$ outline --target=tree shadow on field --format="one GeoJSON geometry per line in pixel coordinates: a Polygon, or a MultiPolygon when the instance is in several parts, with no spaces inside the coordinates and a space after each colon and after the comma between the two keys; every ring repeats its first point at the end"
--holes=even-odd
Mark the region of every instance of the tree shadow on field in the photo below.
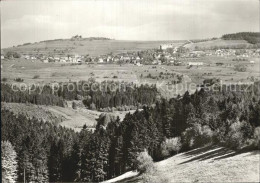
{"type": "Polygon", "coordinates": [[[207,152],[207,151],[219,148],[219,146],[214,145],[211,145],[203,147],[188,151],[189,152],[184,153],[184,155],[188,157],[195,156],[196,156],[203,153],[207,152]]]}
{"type": "Polygon", "coordinates": [[[209,147],[205,147],[201,148],[191,151],[184,153],[184,156],[192,157],[194,157],[190,159],[179,164],[183,164],[188,163],[194,161],[201,161],[209,159],[216,160],[218,160],[227,158],[243,153],[247,151],[235,151],[227,148],[215,146],[207,146],[209,147]]]}
{"type": "Polygon", "coordinates": [[[143,179],[139,176],[141,175],[139,174],[132,177],[130,177],[117,181],[115,182],[117,183],[135,183],[140,181],[143,179]]]}

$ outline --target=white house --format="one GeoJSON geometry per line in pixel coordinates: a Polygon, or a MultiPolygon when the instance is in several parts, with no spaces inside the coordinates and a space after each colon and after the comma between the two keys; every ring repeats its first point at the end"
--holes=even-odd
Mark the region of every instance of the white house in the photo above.
{"type": "Polygon", "coordinates": [[[1,60],[5,58],[4,55],[1,55],[1,60]]]}
{"type": "Polygon", "coordinates": [[[99,63],[103,63],[105,61],[101,58],[99,58],[98,61],[99,63]]]}
{"type": "Polygon", "coordinates": [[[30,59],[30,56],[28,55],[24,55],[25,60],[26,59],[30,59]]]}
{"type": "Polygon", "coordinates": [[[55,62],[59,62],[60,60],[60,58],[58,57],[54,57],[55,62]]]}
{"type": "Polygon", "coordinates": [[[77,64],[78,63],[82,63],[82,59],[79,57],[77,58],[76,59],[77,64]]]}
{"type": "Polygon", "coordinates": [[[191,66],[199,66],[203,65],[203,62],[189,62],[188,65],[191,66]]]}
{"type": "Polygon", "coordinates": [[[161,45],[160,46],[160,50],[165,50],[169,48],[174,48],[174,44],[163,44],[161,45]]]}
{"type": "Polygon", "coordinates": [[[143,65],[139,62],[137,62],[136,64],[137,66],[141,66],[143,65]]]}

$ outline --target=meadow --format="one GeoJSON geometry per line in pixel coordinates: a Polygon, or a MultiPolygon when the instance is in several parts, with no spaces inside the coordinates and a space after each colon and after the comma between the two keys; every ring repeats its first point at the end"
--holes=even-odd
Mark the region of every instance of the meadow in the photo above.
{"type": "Polygon", "coordinates": [[[25,54],[38,54],[53,55],[76,54],[83,55],[98,56],[107,54],[111,53],[116,54],[120,53],[138,51],[151,49],[158,48],[161,44],[172,43],[176,44],[177,47],[185,43],[187,41],[134,41],[112,40],[76,40],[64,39],[62,40],[56,40],[40,42],[10,48],[2,49],[5,51],[9,51],[9,50],[25,54]]]}
{"type": "Polygon", "coordinates": [[[192,92],[196,89],[185,88],[181,91],[176,92],[172,92],[171,88],[180,88],[185,87],[188,83],[193,83],[197,85],[202,84],[205,79],[216,78],[220,79],[222,83],[226,83],[230,84],[235,83],[246,83],[259,80],[259,69],[260,63],[258,58],[249,58],[245,61],[233,61],[234,57],[206,56],[204,57],[188,59],[181,58],[180,60],[183,64],[179,66],[169,65],[148,65],[138,66],[131,64],[84,64],[78,65],[67,63],[43,63],[39,60],[31,61],[20,58],[15,60],[2,60],[1,79],[5,78],[6,82],[13,83],[15,78],[22,78],[24,83],[31,84],[44,84],[56,82],[65,82],[86,80],[93,78],[98,82],[111,80],[118,81],[132,82],[138,84],[157,84],[160,92],[167,98],[173,97],[179,94],[183,94],[187,89],[192,92]],[[242,65],[246,67],[246,72],[241,72],[237,71],[234,69],[236,65],[242,65]],[[203,66],[196,66],[188,67],[188,62],[203,62],[203,66]],[[181,83],[175,83],[178,77],[182,77],[181,83]],[[217,63],[222,63],[222,65],[217,65],[217,63]],[[254,63],[250,63],[250,61],[254,61],[254,63]]]}

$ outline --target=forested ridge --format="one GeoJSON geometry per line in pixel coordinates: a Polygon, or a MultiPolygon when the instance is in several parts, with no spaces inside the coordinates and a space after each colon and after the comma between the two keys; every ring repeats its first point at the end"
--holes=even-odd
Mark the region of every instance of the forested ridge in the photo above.
{"type": "Polygon", "coordinates": [[[146,149],[155,162],[177,153],[175,151],[165,154],[164,146],[168,140],[177,137],[181,139],[181,147],[180,151],[184,151],[205,145],[209,143],[214,144],[219,144],[234,149],[259,149],[260,141],[260,101],[259,96],[260,92],[259,82],[249,87],[244,86],[244,91],[238,92],[230,89],[218,91],[210,91],[200,90],[191,95],[187,92],[180,98],[173,98],[169,100],[162,99],[157,101],[155,106],[151,107],[143,107],[142,111],[137,111],[133,114],[127,114],[122,122],[117,118],[106,114],[102,114],[97,121],[96,129],[94,133],[89,132],[85,127],[78,133],[62,127],[58,127],[46,122],[47,123],[40,122],[34,119],[27,119],[23,116],[16,116],[9,111],[5,110],[1,110],[2,125],[2,141],[8,141],[12,144],[17,155],[18,173],[18,177],[17,181],[23,181],[24,171],[26,176],[26,181],[44,182],[48,181],[53,182],[68,182],[72,181],[89,182],[97,182],[112,178],[130,170],[136,169],[137,163],[136,158],[138,153],[146,149]]]}
{"type": "Polygon", "coordinates": [[[97,83],[98,82],[80,81],[82,82],[59,83],[58,85],[54,85],[34,86],[30,89],[26,88],[25,89],[17,87],[20,85],[13,86],[7,83],[1,83],[1,101],[6,102],[26,103],[30,103],[40,105],[55,105],[63,107],[66,105],[65,100],[82,100],[86,107],[93,109],[97,109],[111,107],[127,106],[134,105],[132,106],[145,105],[151,105],[155,103],[156,99],[159,94],[155,86],[143,85],[138,86],[132,83],[118,82],[113,81],[97,83]],[[14,91],[12,87],[15,87],[14,91]]]}
{"type": "Polygon", "coordinates": [[[260,33],[258,32],[239,32],[241,33],[227,34],[223,35],[222,38],[222,39],[227,40],[245,40],[249,43],[254,44],[259,44],[260,42],[260,33]]]}
{"type": "Polygon", "coordinates": [[[40,87],[36,87],[34,91],[30,92],[28,88],[22,88],[17,87],[20,85],[14,86],[10,84],[1,82],[1,101],[4,102],[23,103],[30,103],[38,105],[54,105],[64,107],[65,105],[65,101],[60,97],[53,94],[51,86],[47,85],[43,86],[42,91],[41,93],[40,87]]]}

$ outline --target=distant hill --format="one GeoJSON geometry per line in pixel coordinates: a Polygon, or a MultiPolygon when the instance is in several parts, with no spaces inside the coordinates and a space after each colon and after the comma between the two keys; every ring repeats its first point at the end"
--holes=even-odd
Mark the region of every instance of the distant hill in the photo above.
{"type": "Polygon", "coordinates": [[[83,55],[98,56],[107,54],[112,53],[114,54],[134,51],[138,51],[150,49],[154,49],[159,48],[160,44],[174,43],[178,46],[182,45],[186,41],[131,41],[115,40],[107,38],[100,37],[96,37],[82,38],[78,36],[77,37],[73,36],[72,38],[68,39],[63,39],[47,40],[39,42],[33,43],[27,43],[13,47],[3,49],[4,53],[8,51],[13,51],[21,54],[25,54],[40,55],[40,54],[47,55],[61,55],[76,54],[83,55]]]}
{"type": "Polygon", "coordinates": [[[226,34],[222,36],[222,39],[227,40],[245,40],[249,43],[254,44],[259,44],[260,42],[260,33],[258,32],[238,32],[240,33],[226,34]]]}
{"type": "Polygon", "coordinates": [[[244,40],[233,40],[215,39],[210,39],[212,40],[202,41],[196,41],[185,45],[183,46],[192,50],[199,50],[216,49],[233,48],[245,48],[250,47],[253,45],[244,40]]]}

